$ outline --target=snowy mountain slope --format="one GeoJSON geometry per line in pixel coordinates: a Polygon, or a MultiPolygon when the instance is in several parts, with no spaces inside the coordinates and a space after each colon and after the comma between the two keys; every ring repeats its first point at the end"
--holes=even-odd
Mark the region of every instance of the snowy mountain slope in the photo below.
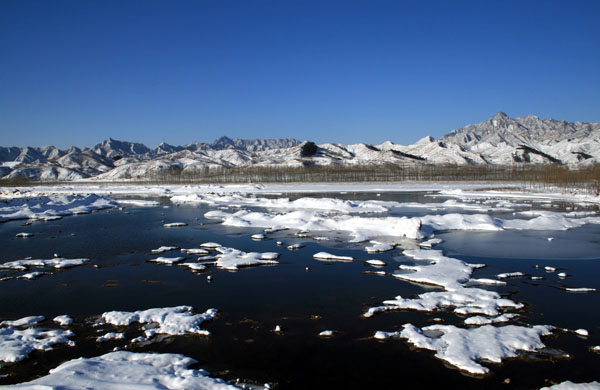
{"type": "Polygon", "coordinates": [[[354,166],[365,166],[435,164],[465,165],[470,164],[497,164],[501,165],[524,164],[564,164],[579,166],[600,162],[600,123],[570,122],[539,118],[532,115],[513,119],[503,113],[498,113],[485,121],[454,130],[438,140],[428,136],[411,145],[398,145],[388,141],[378,145],[328,143],[319,145],[314,155],[306,156],[302,152],[306,143],[294,139],[250,140],[222,137],[210,144],[194,142],[181,147],[162,143],[152,150],[143,144],[110,139],[84,150],[74,147],[67,150],[59,150],[53,146],[16,148],[0,147],[0,177],[9,178],[24,177],[37,180],[79,180],[87,178],[98,180],[152,179],[181,174],[201,175],[214,168],[251,167],[354,166]]]}
{"type": "Polygon", "coordinates": [[[465,150],[482,155],[491,162],[498,164],[507,164],[524,162],[539,163],[559,162],[568,164],[587,163],[594,163],[600,161],[600,123],[570,122],[551,119],[541,119],[536,116],[530,115],[514,119],[509,117],[504,113],[500,112],[486,121],[454,130],[441,138],[441,141],[462,146],[465,150]]]}

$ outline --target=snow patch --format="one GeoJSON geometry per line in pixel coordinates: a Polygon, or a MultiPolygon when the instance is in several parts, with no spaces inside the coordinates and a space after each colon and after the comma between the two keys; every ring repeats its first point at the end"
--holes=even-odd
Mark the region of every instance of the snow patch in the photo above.
{"type": "Polygon", "coordinates": [[[34,390],[57,388],[64,390],[119,390],[124,389],[185,390],[234,390],[239,388],[230,385],[219,379],[208,377],[206,371],[187,369],[189,365],[196,363],[196,360],[177,354],[167,354],[137,353],[121,351],[109,353],[95,358],[82,358],[71,360],[51,370],[48,375],[23,384],[3,386],[7,389],[34,390]]]}

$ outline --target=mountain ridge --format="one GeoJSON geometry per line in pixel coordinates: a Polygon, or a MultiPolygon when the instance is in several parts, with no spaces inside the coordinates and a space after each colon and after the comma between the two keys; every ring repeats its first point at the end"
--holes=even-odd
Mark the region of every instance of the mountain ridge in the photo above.
{"type": "Polygon", "coordinates": [[[424,164],[491,165],[534,164],[564,164],[576,167],[600,162],[600,123],[563,121],[552,119],[541,119],[534,115],[512,118],[502,111],[482,122],[455,129],[437,139],[427,135],[411,145],[401,145],[388,141],[375,145],[361,143],[349,145],[334,143],[319,144],[316,152],[308,157],[303,151],[304,142],[294,139],[240,139],[223,136],[210,143],[193,142],[182,146],[170,145],[164,142],[152,149],[141,143],[122,141],[109,138],[89,148],[71,147],[65,151],[50,145],[39,147],[0,147],[0,178],[24,177],[36,180],[80,180],[84,179],[115,180],[137,179],[172,172],[198,172],[219,167],[277,166],[284,167],[301,167],[309,165],[336,166],[409,165],[424,164]]]}

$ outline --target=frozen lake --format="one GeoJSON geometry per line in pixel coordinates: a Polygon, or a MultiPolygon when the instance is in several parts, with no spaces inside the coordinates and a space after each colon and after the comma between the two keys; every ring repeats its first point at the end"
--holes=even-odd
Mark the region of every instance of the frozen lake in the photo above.
{"type": "Polygon", "coordinates": [[[600,219],[597,205],[572,200],[443,193],[432,191],[385,192],[242,193],[193,195],[149,194],[101,194],[119,202],[90,213],[46,220],[10,220],[0,224],[1,252],[0,265],[26,259],[84,259],[80,265],[55,269],[56,262],[37,266],[23,262],[0,269],[0,322],[32,316],[46,317],[33,325],[4,325],[5,329],[71,330],[71,345],[59,341],[49,350],[34,350],[18,362],[0,362],[0,385],[25,382],[47,375],[49,370],[71,359],[98,357],[119,348],[126,351],[182,354],[198,361],[191,368],[206,370],[214,377],[261,386],[267,383],[280,389],[425,387],[477,389],[534,389],[565,381],[590,382],[598,379],[599,354],[593,347],[600,345],[600,294],[600,250],[600,219]],[[187,332],[161,334],[161,323],[134,320],[127,325],[114,325],[102,313],[176,307],[190,305],[196,315],[215,307],[219,312],[197,325],[211,335],[187,332]],[[497,347],[483,337],[454,331],[483,329],[485,325],[466,322],[471,316],[494,321],[504,313],[508,319],[487,326],[490,331],[513,326],[518,336],[497,334],[497,347]],[[457,294],[475,295],[475,303],[456,302],[457,294]],[[74,323],[62,326],[51,319],[67,314],[74,323]],[[442,293],[446,303],[432,303],[430,293],[442,293]],[[482,312],[484,298],[498,313],[482,312]],[[333,256],[328,261],[313,258],[319,251],[333,256]],[[418,244],[431,239],[441,239],[430,248],[418,244]],[[111,333],[120,336],[101,342],[98,337],[111,333]],[[365,260],[378,260],[386,264],[374,268],[365,260]],[[522,348],[508,353],[519,336],[522,348]],[[265,262],[243,268],[242,260],[265,262]],[[417,333],[409,337],[407,324],[411,324],[417,333]],[[237,272],[225,268],[238,263],[237,272]],[[502,362],[493,362],[496,351],[502,362]],[[537,325],[553,327],[548,332],[537,325]],[[387,337],[373,337],[383,331],[387,337]]]}

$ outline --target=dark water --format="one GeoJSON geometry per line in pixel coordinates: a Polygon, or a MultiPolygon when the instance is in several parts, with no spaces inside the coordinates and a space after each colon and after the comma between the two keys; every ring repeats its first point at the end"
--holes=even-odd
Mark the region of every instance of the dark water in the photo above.
{"type": "MultiPolygon", "coordinates": [[[[449,324],[461,324],[461,318],[445,313],[388,312],[368,319],[360,318],[367,308],[399,295],[410,296],[427,291],[425,287],[363,272],[376,270],[360,261],[376,258],[389,263],[383,270],[392,272],[403,258],[400,249],[380,254],[367,254],[360,245],[335,240],[318,242],[295,237],[293,231],[280,231],[264,241],[251,241],[250,236],[261,229],[228,228],[203,217],[209,206],[176,206],[164,200],[165,207],[127,207],[23,226],[23,220],[0,224],[1,262],[29,257],[50,259],[55,252],[66,258],[90,257],[90,264],[57,272],[34,280],[15,280],[0,282],[0,320],[43,314],[47,319],[39,327],[58,328],[50,319],[63,313],[73,317],[76,347],[56,346],[51,352],[35,352],[21,362],[0,367],[0,384],[18,383],[41,376],[64,361],[83,356],[97,356],[128,344],[122,340],[98,344],[94,339],[105,332],[123,330],[109,325],[91,326],[102,312],[113,310],[131,311],[157,307],[192,305],[198,313],[212,307],[219,309],[219,317],[202,325],[213,335],[157,338],[153,343],[128,347],[130,351],[177,352],[197,359],[198,366],[228,380],[240,378],[257,383],[276,383],[279,389],[324,388],[328,389],[422,387],[513,389],[539,388],[553,381],[589,382],[597,379],[600,355],[589,351],[589,346],[600,345],[600,295],[596,293],[577,294],[564,292],[560,287],[600,287],[600,226],[588,226],[564,232],[447,232],[436,235],[446,241],[439,247],[449,256],[489,266],[476,271],[473,277],[492,277],[501,272],[519,271],[546,278],[538,282],[524,278],[510,279],[507,287],[489,287],[527,305],[517,323],[554,325],[571,329],[587,328],[591,335],[585,339],[559,331],[544,341],[549,348],[568,352],[572,359],[533,355],[526,359],[511,359],[500,365],[486,363],[492,374],[474,379],[446,366],[429,351],[413,350],[402,340],[377,341],[370,338],[376,330],[396,331],[409,322],[419,326],[430,325],[437,316],[449,324]],[[281,264],[243,269],[235,273],[212,268],[197,275],[183,267],[150,263],[150,250],[166,244],[191,249],[208,240],[245,251],[279,251],[281,264]],[[315,261],[311,255],[323,250],[360,259],[350,263],[315,261]],[[275,244],[277,240],[306,243],[305,247],[293,252],[275,244]],[[570,275],[565,281],[535,265],[559,267],[570,275]],[[189,226],[167,229],[161,225],[168,222],[186,222],[189,226]],[[337,331],[334,338],[319,338],[317,333],[329,329],[337,331]],[[27,239],[15,238],[16,233],[24,231],[36,235],[27,239]],[[278,324],[284,330],[280,335],[272,331],[278,324]]],[[[441,202],[445,199],[427,197],[425,193],[369,194],[358,193],[310,195],[355,199],[393,200],[403,202],[441,202]]],[[[132,325],[125,330],[128,340],[142,334],[141,328],[132,325]]],[[[410,209],[395,214],[424,215],[431,211],[410,209]]],[[[570,206],[562,203],[557,211],[570,206]]],[[[177,251],[163,256],[177,256],[177,251]]],[[[11,272],[1,271],[1,277],[11,272]]]]}

